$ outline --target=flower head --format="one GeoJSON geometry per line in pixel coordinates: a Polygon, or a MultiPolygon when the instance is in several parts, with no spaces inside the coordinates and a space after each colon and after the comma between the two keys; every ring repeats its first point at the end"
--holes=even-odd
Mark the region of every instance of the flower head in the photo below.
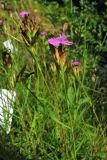
{"type": "Polygon", "coordinates": [[[31,13],[27,11],[23,11],[19,13],[20,17],[24,18],[28,16],[28,15],[31,13]]]}
{"type": "Polygon", "coordinates": [[[66,36],[66,35],[63,34],[58,37],[54,38],[52,38],[48,39],[48,43],[54,46],[61,46],[62,45],[69,46],[73,44],[73,42],[69,41],[66,36]]]}
{"type": "Polygon", "coordinates": [[[42,36],[45,36],[47,34],[45,33],[47,32],[44,31],[40,32],[41,37],[42,36]]]}
{"type": "Polygon", "coordinates": [[[80,66],[81,62],[80,64],[80,61],[76,60],[72,62],[72,66],[80,66]]]}
{"type": "Polygon", "coordinates": [[[71,61],[71,66],[73,70],[75,76],[78,77],[79,75],[80,70],[79,67],[81,63],[80,61],[76,60],[72,62],[71,61]]]}

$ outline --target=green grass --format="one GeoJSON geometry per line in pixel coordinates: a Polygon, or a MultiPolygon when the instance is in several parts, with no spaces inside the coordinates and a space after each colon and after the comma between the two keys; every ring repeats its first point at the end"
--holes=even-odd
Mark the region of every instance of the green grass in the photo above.
{"type": "Polygon", "coordinates": [[[64,8],[57,5],[57,3],[51,3],[47,5],[28,0],[30,1],[21,3],[20,1],[14,1],[9,4],[14,9],[12,17],[9,17],[7,10],[0,9],[1,16],[4,20],[4,25],[0,29],[0,43],[1,53],[4,51],[3,42],[11,38],[13,44],[16,49],[12,55],[12,67],[9,69],[3,66],[2,55],[0,59],[0,76],[1,78],[0,87],[15,90],[17,94],[16,98],[16,102],[14,106],[14,111],[11,131],[8,135],[3,131],[1,129],[0,156],[4,159],[9,159],[48,160],[106,160],[107,154],[106,117],[106,112],[104,111],[103,100],[103,96],[107,93],[102,93],[99,86],[101,78],[96,72],[98,66],[98,62],[100,58],[98,50],[99,51],[107,50],[106,45],[106,34],[103,38],[103,32],[105,34],[106,26],[101,17],[97,13],[93,6],[88,4],[84,5],[82,10],[80,11],[68,2],[66,2],[64,8]],[[68,60],[65,68],[61,67],[54,58],[52,54],[47,39],[53,36],[57,36],[62,33],[64,21],[69,24],[69,28],[66,32],[67,37],[73,42],[73,46],[69,47],[65,47],[68,60]],[[30,27],[26,40],[31,41],[34,33],[39,27],[41,31],[47,31],[47,36],[35,36],[34,44],[29,45],[23,40],[20,29],[21,21],[15,10],[19,12],[23,10],[27,10],[38,16],[39,14],[40,21],[35,26],[32,31],[30,27]],[[79,68],[79,75],[75,75],[73,67],[70,64],[72,60],[78,60],[82,62],[79,68]],[[21,76],[20,75],[17,84],[15,79],[25,64],[26,66],[25,72],[21,76]],[[51,65],[56,63],[56,70],[53,72],[51,65]],[[35,72],[28,79],[27,76],[31,73],[29,72],[35,72]],[[95,78],[93,81],[94,76],[95,74],[95,78]]]}

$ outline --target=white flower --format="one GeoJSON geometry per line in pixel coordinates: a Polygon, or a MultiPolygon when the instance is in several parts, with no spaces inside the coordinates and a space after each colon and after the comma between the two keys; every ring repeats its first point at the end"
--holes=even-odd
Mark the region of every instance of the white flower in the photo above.
{"type": "Polygon", "coordinates": [[[7,134],[9,134],[11,127],[13,112],[13,107],[15,100],[16,93],[15,91],[11,91],[6,89],[0,89],[0,126],[5,130],[7,134]]]}
{"type": "Polygon", "coordinates": [[[11,50],[12,53],[14,48],[12,43],[11,40],[6,40],[8,41],[3,42],[4,46],[6,49],[11,50]]]}

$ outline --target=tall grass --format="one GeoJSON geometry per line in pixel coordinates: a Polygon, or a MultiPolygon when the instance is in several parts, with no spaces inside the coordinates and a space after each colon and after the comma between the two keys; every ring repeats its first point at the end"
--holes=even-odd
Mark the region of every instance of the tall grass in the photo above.
{"type": "MultiPolygon", "coordinates": [[[[94,59],[90,52],[94,50],[92,41],[91,40],[91,34],[88,29],[88,19],[83,19],[86,15],[86,9],[81,13],[81,17],[76,18],[77,14],[76,8],[72,5],[72,11],[66,3],[65,10],[65,15],[63,12],[63,8],[58,7],[56,3],[44,7],[36,2],[30,1],[19,3],[21,2],[12,2],[19,13],[22,10],[27,10],[35,14],[40,16],[41,22],[34,27],[38,30],[38,26],[47,32],[47,36],[37,36],[36,41],[33,45],[27,45],[21,36],[20,29],[21,22],[19,16],[14,11],[11,19],[6,11],[2,10],[2,16],[4,19],[4,25],[0,32],[1,32],[1,40],[0,44],[3,52],[3,40],[11,39],[13,44],[16,49],[12,55],[12,65],[11,69],[6,68],[3,66],[2,57],[0,63],[1,88],[6,88],[15,90],[17,94],[16,98],[16,102],[14,106],[13,122],[12,123],[11,131],[7,136],[5,132],[1,131],[0,156],[5,159],[5,153],[11,157],[8,158],[13,159],[50,160],[106,160],[107,156],[106,154],[107,148],[106,126],[102,125],[101,117],[98,116],[96,106],[97,101],[96,96],[101,94],[101,92],[95,88],[98,84],[96,77],[93,81],[94,71],[98,60],[98,56],[94,57],[94,59]],[[71,47],[65,47],[68,60],[65,69],[61,68],[55,61],[51,52],[47,39],[52,36],[56,36],[62,33],[62,25],[65,20],[70,24],[70,32],[69,29],[66,33],[73,42],[75,44],[71,47]],[[75,74],[74,68],[70,65],[72,60],[81,60],[81,65],[76,69],[79,74],[75,74]],[[25,72],[20,76],[19,72],[21,71],[24,65],[26,65],[25,72]],[[52,70],[52,63],[56,64],[56,69],[52,70]],[[8,154],[12,152],[18,153],[18,155],[8,154]],[[71,17],[71,12],[76,17],[71,17]],[[87,34],[90,34],[89,39],[87,39],[87,34]],[[34,72],[35,73],[30,76],[30,72],[34,72]],[[17,76],[19,78],[16,84],[17,76]],[[13,148],[17,148],[14,152],[13,148]],[[62,15],[58,14],[62,12],[62,15]],[[54,23],[50,21],[54,21],[54,23]]],[[[30,30],[29,33],[28,38],[31,39],[32,33],[30,30]]],[[[94,22],[91,22],[90,27],[92,26],[94,22]]],[[[103,40],[98,39],[99,43],[103,40]]],[[[91,12],[89,16],[93,16],[91,12]]],[[[96,25],[92,28],[96,29],[96,25]]]]}

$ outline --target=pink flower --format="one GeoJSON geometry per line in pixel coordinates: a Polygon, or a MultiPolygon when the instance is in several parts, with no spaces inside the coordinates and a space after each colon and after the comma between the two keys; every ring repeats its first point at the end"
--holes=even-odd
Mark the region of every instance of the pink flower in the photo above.
{"type": "Polygon", "coordinates": [[[59,46],[64,45],[69,46],[73,44],[73,42],[69,41],[66,36],[66,35],[63,34],[58,37],[54,38],[52,38],[48,39],[48,43],[54,46],[59,46]]]}
{"type": "Polygon", "coordinates": [[[72,66],[80,66],[81,62],[80,64],[80,61],[76,60],[72,62],[72,66]]]}
{"type": "Polygon", "coordinates": [[[46,34],[45,30],[44,32],[43,30],[40,34],[41,36],[45,36],[46,34]]]}
{"type": "Polygon", "coordinates": [[[24,18],[30,14],[30,12],[24,11],[23,11],[19,13],[20,17],[24,18]]]}

